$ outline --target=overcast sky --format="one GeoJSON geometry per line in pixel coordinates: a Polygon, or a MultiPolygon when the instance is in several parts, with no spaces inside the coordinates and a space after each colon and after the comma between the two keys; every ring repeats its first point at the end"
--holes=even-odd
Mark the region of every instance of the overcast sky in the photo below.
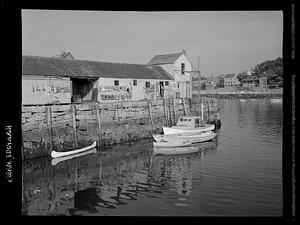
{"type": "Polygon", "coordinates": [[[81,59],[99,61],[127,63],[147,64],[153,56],[160,54],[176,53],[186,49],[188,57],[197,69],[198,55],[200,59],[200,70],[204,76],[214,76],[226,73],[236,73],[251,69],[256,65],[266,60],[270,60],[282,57],[283,15],[281,11],[197,11],[175,12],[95,11],[34,10],[22,10],[22,50],[24,55],[52,56],[68,49],[76,59],[81,59]]]}

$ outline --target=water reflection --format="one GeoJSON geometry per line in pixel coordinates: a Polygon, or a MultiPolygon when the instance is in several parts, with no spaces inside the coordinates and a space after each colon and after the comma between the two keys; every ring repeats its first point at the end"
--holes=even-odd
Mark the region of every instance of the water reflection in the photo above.
{"type": "MultiPolygon", "coordinates": [[[[116,147],[106,151],[99,151],[75,158],[71,158],[54,163],[52,159],[46,158],[42,159],[28,160],[23,163],[24,178],[23,187],[23,215],[104,215],[109,210],[117,210],[119,206],[133,204],[144,199],[173,199],[179,199],[184,200],[191,195],[193,182],[193,172],[195,165],[199,171],[200,165],[200,159],[207,154],[212,153],[217,150],[217,141],[198,144],[199,152],[190,154],[171,156],[153,156],[149,143],[139,145],[116,147]]],[[[179,203],[174,202],[175,205],[180,206],[179,203]]]]}

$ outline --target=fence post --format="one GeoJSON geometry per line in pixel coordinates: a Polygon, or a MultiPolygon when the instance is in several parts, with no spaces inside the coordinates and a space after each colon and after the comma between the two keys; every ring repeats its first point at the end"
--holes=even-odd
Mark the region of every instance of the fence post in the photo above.
{"type": "Polygon", "coordinates": [[[76,124],[76,108],[74,104],[71,104],[72,115],[73,123],[74,136],[75,142],[75,146],[78,146],[78,138],[76,124]]]}
{"type": "Polygon", "coordinates": [[[50,155],[52,150],[53,150],[53,142],[52,127],[52,119],[51,110],[51,106],[47,106],[46,108],[47,118],[47,125],[49,134],[50,144],[50,151],[49,155],[50,155]]]}
{"type": "Polygon", "coordinates": [[[146,101],[148,102],[148,111],[151,124],[151,129],[152,127],[151,133],[153,133],[154,129],[154,127],[152,115],[151,108],[151,104],[150,100],[146,101]]]}
{"type": "Polygon", "coordinates": [[[101,117],[99,111],[99,106],[97,102],[96,103],[96,114],[98,126],[98,140],[99,138],[98,143],[98,145],[101,145],[102,138],[101,129],[102,131],[101,126],[101,117]]]}

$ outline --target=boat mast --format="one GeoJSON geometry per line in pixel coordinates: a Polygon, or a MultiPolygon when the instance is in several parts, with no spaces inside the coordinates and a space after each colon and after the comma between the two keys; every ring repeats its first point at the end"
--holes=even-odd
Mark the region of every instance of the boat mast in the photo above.
{"type": "Polygon", "coordinates": [[[200,65],[199,67],[200,63],[200,58],[198,55],[198,69],[197,71],[199,75],[198,74],[199,78],[199,87],[198,100],[198,104],[199,106],[200,99],[202,100],[201,103],[201,120],[203,123],[203,99],[202,99],[200,98],[201,86],[201,80],[200,65]]]}

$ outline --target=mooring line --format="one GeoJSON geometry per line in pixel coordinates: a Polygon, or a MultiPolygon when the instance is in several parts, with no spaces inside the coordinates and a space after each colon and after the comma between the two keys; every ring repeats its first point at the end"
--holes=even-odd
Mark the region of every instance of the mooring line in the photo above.
{"type": "Polygon", "coordinates": [[[223,142],[228,140],[232,138],[232,137],[224,135],[223,136],[228,138],[226,139],[225,139],[217,143],[219,146],[221,142],[222,144],[223,142]]]}

